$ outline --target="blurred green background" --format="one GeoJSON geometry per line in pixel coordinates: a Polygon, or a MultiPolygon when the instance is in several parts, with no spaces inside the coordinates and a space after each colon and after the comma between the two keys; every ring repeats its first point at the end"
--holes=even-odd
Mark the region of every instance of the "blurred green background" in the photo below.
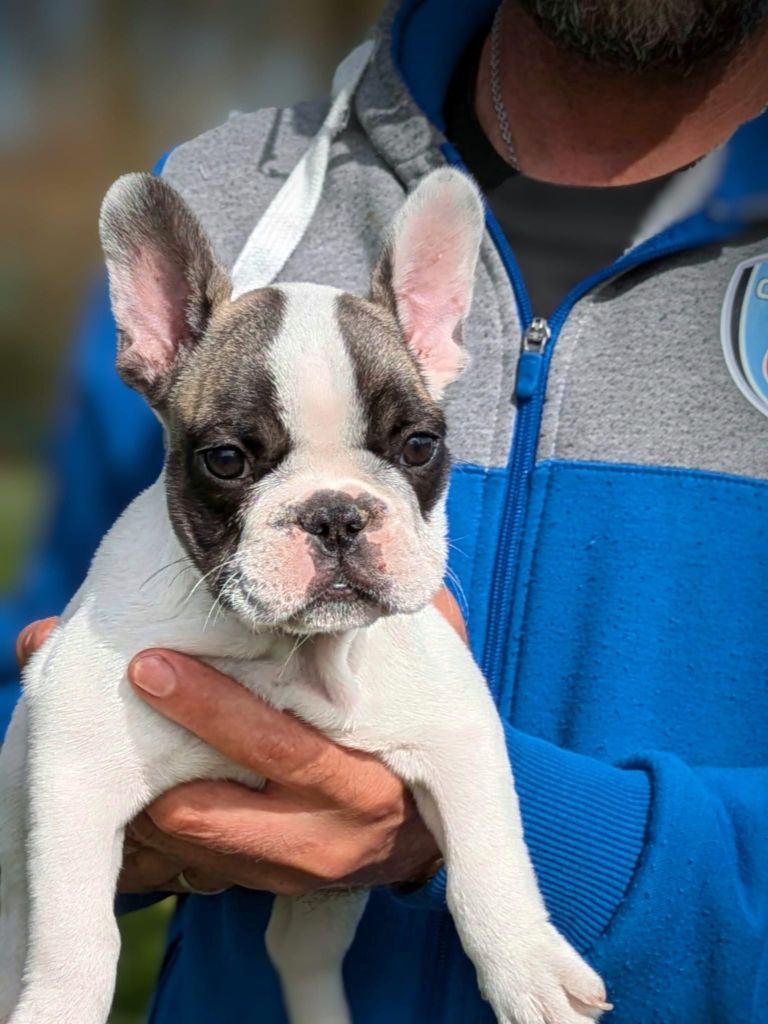
{"type": "MultiPolygon", "coordinates": [[[[5,0],[0,10],[0,590],[10,591],[46,515],[46,488],[41,454],[84,288],[99,266],[97,218],[100,200],[111,182],[124,171],[150,168],[164,151],[225,119],[230,111],[285,104],[326,92],[335,63],[360,39],[377,14],[383,0],[27,0],[5,0]]],[[[140,1024],[160,961],[164,930],[172,900],[122,920],[124,946],[112,1024],[140,1024]]]]}

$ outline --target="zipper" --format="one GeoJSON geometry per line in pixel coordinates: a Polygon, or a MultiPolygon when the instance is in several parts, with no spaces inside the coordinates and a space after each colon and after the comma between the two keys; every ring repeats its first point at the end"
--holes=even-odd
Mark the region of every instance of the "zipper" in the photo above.
{"type": "MultiPolygon", "coordinates": [[[[511,400],[516,403],[517,413],[509,457],[501,523],[488,604],[488,625],[480,664],[490,690],[503,714],[509,709],[511,702],[511,682],[504,686],[504,668],[518,652],[513,650],[509,630],[527,503],[529,478],[534,466],[550,361],[561,329],[574,305],[589,292],[609,279],[647,262],[704,244],[725,240],[741,225],[733,219],[717,222],[705,211],[697,212],[637,246],[605,268],[589,276],[572,288],[548,320],[534,316],[520,268],[499,225],[490,209],[486,209],[486,225],[499,253],[513,289],[521,331],[521,348],[511,400]]],[[[459,153],[451,143],[445,143],[441,148],[449,164],[469,173],[459,153]]]]}
{"type": "Polygon", "coordinates": [[[488,624],[481,665],[490,689],[503,714],[511,707],[512,681],[504,682],[505,665],[514,663],[518,652],[509,631],[527,506],[530,475],[534,467],[549,368],[555,346],[565,321],[576,303],[599,285],[642,264],[705,244],[724,240],[734,233],[734,224],[716,224],[704,213],[695,214],[645,242],[578,284],[569,292],[548,320],[533,316],[521,273],[508,244],[492,213],[487,211],[487,226],[509,275],[518,304],[522,333],[520,354],[512,399],[517,405],[517,413],[507,470],[507,479],[498,544],[489,598],[488,624]]]}
{"type": "Polygon", "coordinates": [[[543,365],[542,356],[552,334],[549,322],[546,318],[535,317],[523,332],[521,351],[518,359],[514,395],[518,401],[531,399],[537,390],[543,365]]]}

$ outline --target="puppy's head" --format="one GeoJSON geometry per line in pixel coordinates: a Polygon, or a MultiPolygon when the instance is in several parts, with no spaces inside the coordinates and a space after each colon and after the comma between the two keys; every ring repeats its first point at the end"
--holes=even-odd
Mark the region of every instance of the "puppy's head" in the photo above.
{"type": "Polygon", "coordinates": [[[119,338],[118,369],[125,380],[144,394],[165,424],[167,440],[166,482],[169,515],[177,536],[206,580],[207,587],[252,627],[277,626],[296,632],[331,631],[367,624],[380,614],[413,611],[427,603],[440,584],[445,564],[444,492],[449,463],[438,396],[462,368],[461,324],[469,306],[484,217],[476,189],[464,175],[446,170],[429,175],[407,200],[395,221],[374,274],[368,299],[314,284],[282,285],[250,291],[232,301],[230,284],[195,217],[166,182],[149,175],[129,175],[115,182],[104,200],[100,226],[119,338]]]}

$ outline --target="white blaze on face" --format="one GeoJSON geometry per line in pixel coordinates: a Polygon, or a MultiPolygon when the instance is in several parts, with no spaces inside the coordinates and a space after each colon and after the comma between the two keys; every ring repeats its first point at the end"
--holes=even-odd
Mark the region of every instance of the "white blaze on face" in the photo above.
{"type": "Polygon", "coordinates": [[[269,365],[284,412],[284,422],[297,451],[313,453],[313,459],[339,456],[349,465],[343,454],[361,446],[365,435],[365,426],[356,386],[354,369],[338,325],[335,308],[338,290],[328,287],[298,284],[281,286],[287,301],[281,332],[270,351],[269,365]]]}

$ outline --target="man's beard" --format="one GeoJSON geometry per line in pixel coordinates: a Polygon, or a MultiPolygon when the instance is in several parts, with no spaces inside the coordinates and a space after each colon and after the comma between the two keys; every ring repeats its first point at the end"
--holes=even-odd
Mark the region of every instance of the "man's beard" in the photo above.
{"type": "Polygon", "coordinates": [[[688,74],[705,70],[740,47],[759,27],[768,13],[768,0],[515,0],[519,5],[532,16],[546,36],[560,48],[576,54],[589,63],[626,71],[655,71],[672,75],[688,74]]]}

